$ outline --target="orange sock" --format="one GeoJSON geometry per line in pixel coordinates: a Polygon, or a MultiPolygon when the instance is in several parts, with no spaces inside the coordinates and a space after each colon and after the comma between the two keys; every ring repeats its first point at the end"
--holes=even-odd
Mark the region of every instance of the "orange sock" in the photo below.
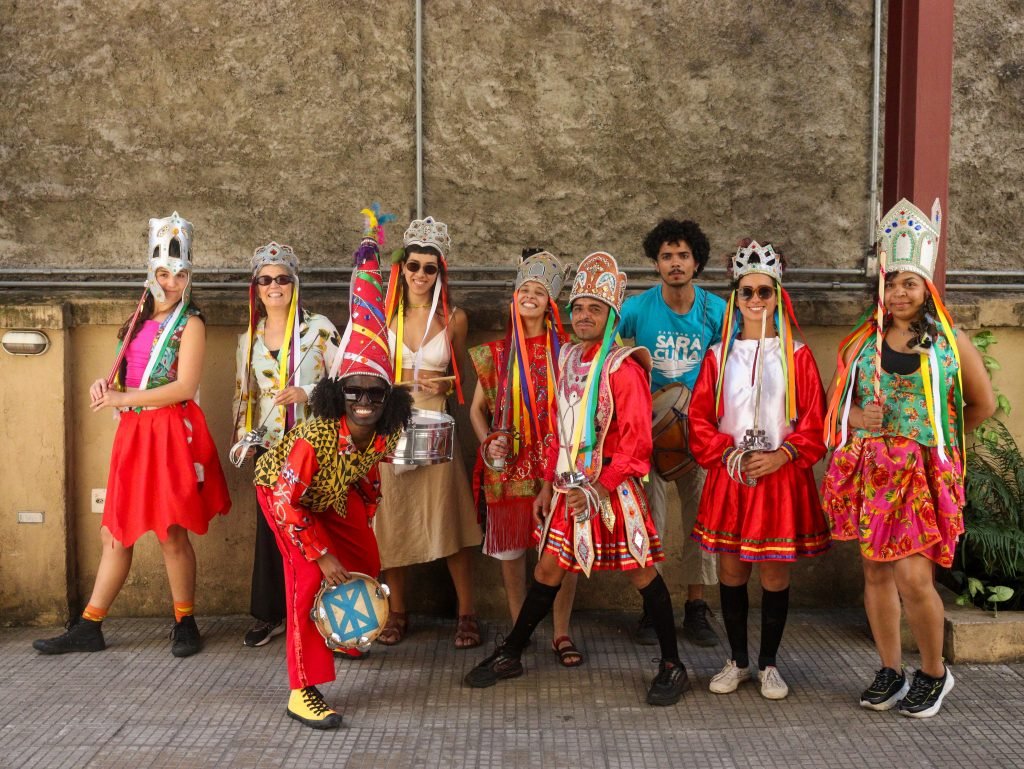
{"type": "Polygon", "coordinates": [[[173,607],[174,607],[175,621],[180,622],[183,617],[193,615],[194,608],[192,602],[174,602],[173,607]]]}
{"type": "Polygon", "coordinates": [[[81,615],[84,619],[95,622],[101,622],[108,615],[108,609],[99,608],[89,603],[81,615]]]}

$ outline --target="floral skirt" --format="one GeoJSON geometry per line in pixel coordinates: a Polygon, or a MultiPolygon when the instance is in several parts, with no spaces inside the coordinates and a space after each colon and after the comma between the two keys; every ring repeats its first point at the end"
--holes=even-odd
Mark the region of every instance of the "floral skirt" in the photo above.
{"type": "Polygon", "coordinates": [[[919,553],[945,568],[952,565],[958,539],[964,530],[962,510],[964,504],[963,459],[959,449],[948,449],[946,460],[940,459],[937,449],[900,436],[856,437],[833,454],[823,483],[822,498],[834,540],[859,540],[863,558],[883,562],[896,560],[919,553]]]}

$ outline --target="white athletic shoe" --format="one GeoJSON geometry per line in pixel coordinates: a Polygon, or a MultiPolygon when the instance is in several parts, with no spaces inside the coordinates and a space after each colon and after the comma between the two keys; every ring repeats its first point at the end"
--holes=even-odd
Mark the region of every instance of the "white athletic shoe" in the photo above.
{"type": "Polygon", "coordinates": [[[761,695],[767,699],[776,700],[784,699],[789,694],[789,689],[778,670],[775,666],[768,666],[763,670],[759,671],[758,675],[761,685],[761,695]]]}
{"type": "Polygon", "coordinates": [[[713,676],[710,682],[709,689],[712,693],[723,694],[734,692],[738,688],[739,684],[750,679],[750,672],[748,667],[742,668],[738,667],[734,660],[729,659],[720,672],[713,676]]]}

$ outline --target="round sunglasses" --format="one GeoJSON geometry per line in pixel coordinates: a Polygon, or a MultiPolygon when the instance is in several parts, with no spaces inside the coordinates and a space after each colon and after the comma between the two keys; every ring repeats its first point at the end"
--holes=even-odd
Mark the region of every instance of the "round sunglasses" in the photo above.
{"type": "Polygon", "coordinates": [[[284,274],[275,276],[263,275],[256,278],[254,282],[261,287],[266,287],[273,283],[282,286],[293,284],[294,280],[290,275],[284,274]]]}
{"type": "Polygon", "coordinates": [[[438,266],[435,264],[424,264],[414,261],[407,261],[405,264],[407,270],[412,273],[417,273],[422,268],[425,275],[432,276],[437,274],[439,270],[438,266]]]}
{"type": "Polygon", "coordinates": [[[759,286],[756,290],[750,286],[745,286],[738,289],[737,293],[740,299],[745,301],[749,301],[756,295],[759,300],[766,301],[775,296],[775,292],[774,288],[767,286],[759,286]]]}

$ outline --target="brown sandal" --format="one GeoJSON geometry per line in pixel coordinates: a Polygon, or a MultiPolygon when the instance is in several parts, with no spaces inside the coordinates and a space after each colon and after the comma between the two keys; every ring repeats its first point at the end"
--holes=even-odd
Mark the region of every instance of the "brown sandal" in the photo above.
{"type": "Polygon", "coordinates": [[[472,614],[458,616],[458,621],[454,644],[456,649],[470,649],[480,646],[482,642],[481,633],[479,625],[476,616],[472,614]]]}
{"type": "Polygon", "coordinates": [[[407,612],[397,612],[393,611],[389,613],[387,622],[376,640],[383,645],[390,646],[396,645],[402,641],[409,631],[409,621],[407,612]]]}
{"type": "Polygon", "coordinates": [[[553,640],[552,645],[552,650],[558,659],[561,665],[568,668],[576,667],[582,664],[584,660],[583,655],[574,644],[571,638],[567,635],[563,635],[553,640]]]}

